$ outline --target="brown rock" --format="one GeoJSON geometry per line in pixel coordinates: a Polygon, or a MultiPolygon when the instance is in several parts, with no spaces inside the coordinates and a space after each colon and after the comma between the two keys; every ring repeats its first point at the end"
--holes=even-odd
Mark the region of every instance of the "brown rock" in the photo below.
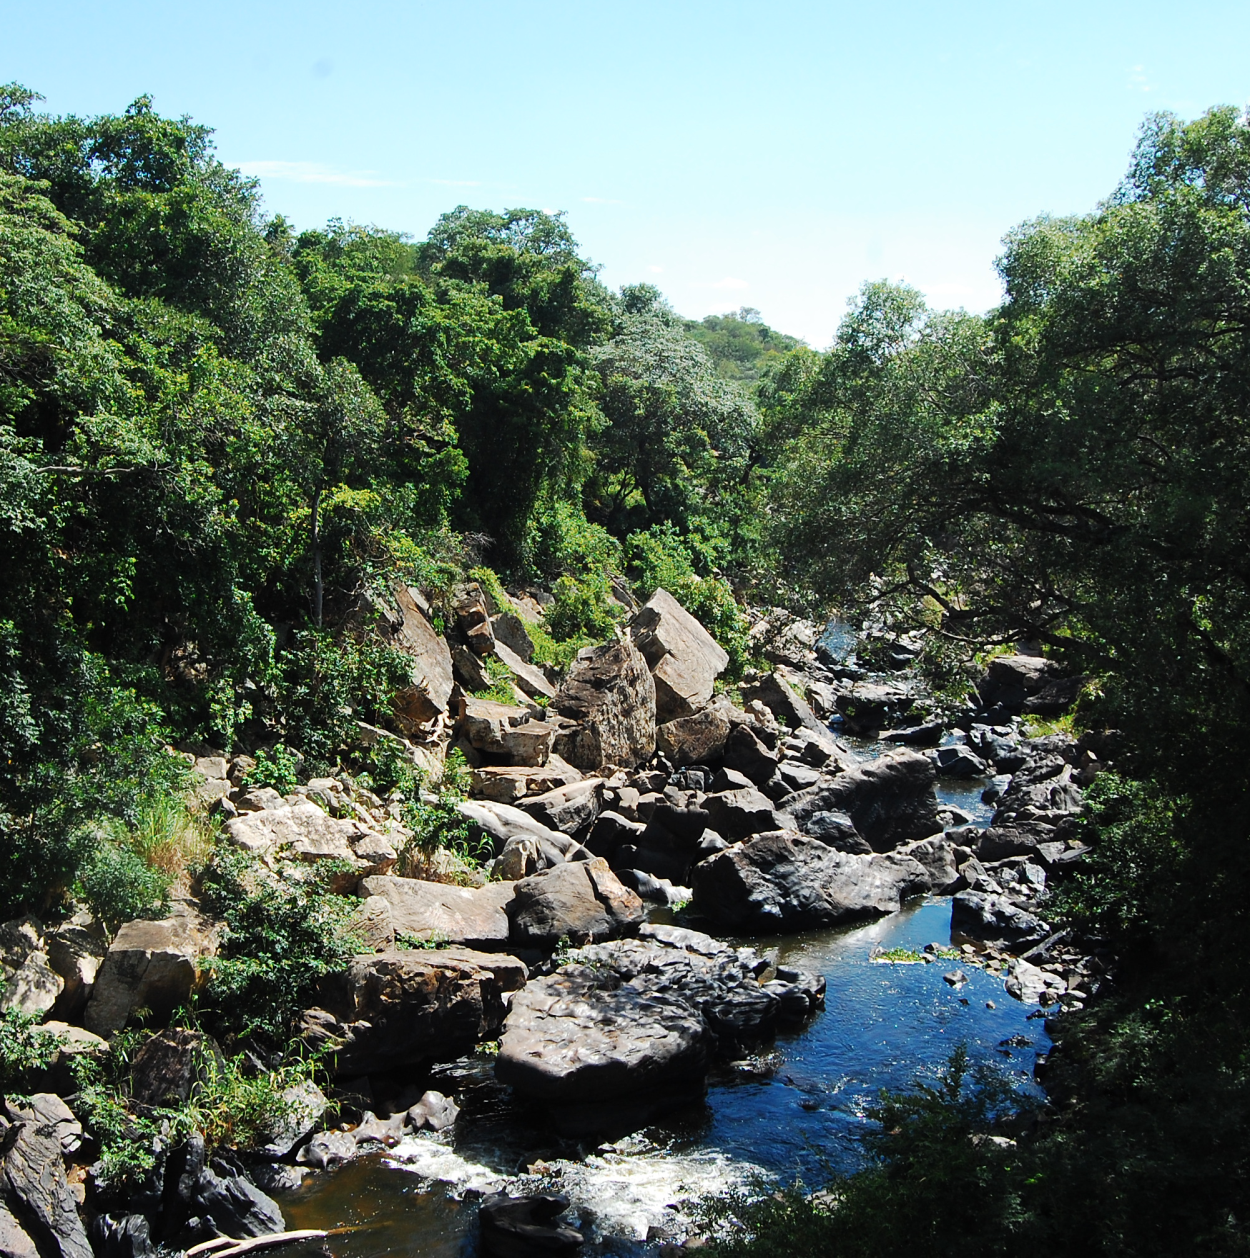
{"type": "Polygon", "coordinates": [[[491,625],[485,594],[475,582],[459,588],[455,602],[455,612],[459,629],[471,649],[479,656],[489,655],[494,649],[495,640],[491,625]]]}
{"type": "Polygon", "coordinates": [[[558,756],[551,755],[544,766],[484,766],[474,771],[472,776],[471,795],[475,798],[485,799],[504,804],[511,804],[528,796],[538,795],[581,780],[582,774],[558,756]]]}
{"type": "Polygon", "coordinates": [[[562,937],[581,943],[615,938],[636,928],[643,920],[644,906],[637,895],[622,885],[602,858],[558,865],[515,884],[515,897],[508,905],[513,940],[517,946],[553,947],[562,937]]]}
{"type": "Polygon", "coordinates": [[[712,697],[715,680],[728,664],[728,655],[694,617],[667,591],[659,589],[632,620],[629,628],[633,640],[646,659],[655,679],[657,720],[664,722],[689,716],[705,707],[712,697]]]}
{"type": "Polygon", "coordinates": [[[657,749],[676,766],[695,764],[707,765],[720,761],[723,757],[727,740],[731,731],[731,725],[725,713],[720,708],[712,707],[693,715],[664,723],[657,727],[657,749]]]}
{"type": "Polygon", "coordinates": [[[631,769],[648,760],[655,751],[655,684],[645,659],[628,639],[581,651],[552,705],[558,714],[576,724],[559,732],[553,749],[582,772],[596,772],[607,764],[631,769]]]}

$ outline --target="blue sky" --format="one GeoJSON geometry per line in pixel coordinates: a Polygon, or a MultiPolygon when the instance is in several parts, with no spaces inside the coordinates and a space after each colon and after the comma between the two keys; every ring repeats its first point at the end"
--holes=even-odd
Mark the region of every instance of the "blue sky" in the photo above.
{"type": "Polygon", "coordinates": [[[267,207],[306,228],[334,216],[424,235],[439,213],[456,205],[561,209],[609,285],[651,280],[688,316],[752,306],[775,326],[825,346],[861,281],[906,278],[936,305],[985,309],[999,297],[993,261],[1004,233],[1027,217],[1085,211],[1115,187],[1144,114],[1163,108],[1191,117],[1212,104],[1250,102],[1250,4],[1121,2],[876,3],[596,2],[304,3],[22,3],[0,0],[0,80],[16,80],[44,94],[53,112],[114,112],[145,91],[164,114],[187,114],[215,128],[219,156],[260,178],[267,207]]]}

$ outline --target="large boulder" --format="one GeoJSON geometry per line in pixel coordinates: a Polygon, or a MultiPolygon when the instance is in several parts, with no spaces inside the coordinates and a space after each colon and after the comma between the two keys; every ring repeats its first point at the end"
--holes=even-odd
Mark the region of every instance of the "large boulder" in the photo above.
{"type": "Polygon", "coordinates": [[[389,903],[394,934],[431,943],[448,943],[489,950],[506,948],[509,937],[509,919],[503,908],[513,895],[513,883],[489,883],[478,889],[392,876],[370,876],[361,880],[357,894],[363,899],[379,895],[389,903]]]}
{"type": "Polygon", "coordinates": [[[646,660],[655,680],[657,720],[661,723],[689,716],[705,707],[712,698],[715,680],[728,664],[729,656],[694,617],[667,591],[659,588],[646,605],[635,614],[630,625],[631,636],[646,660]]]}
{"type": "Polygon", "coordinates": [[[276,804],[246,812],[227,821],[223,829],[232,844],[260,856],[280,853],[306,860],[340,860],[362,872],[380,872],[379,866],[388,868],[394,864],[397,854],[389,839],[358,820],[333,817],[307,797],[292,805],[279,798],[276,804]]]}
{"type": "Polygon", "coordinates": [[[744,703],[761,703],[773,716],[780,725],[793,729],[805,729],[833,751],[836,745],[826,725],[818,719],[804,697],[781,673],[771,672],[742,687],[744,703]]]}
{"type": "Polygon", "coordinates": [[[846,853],[793,832],[781,831],[754,837],[700,862],[692,871],[693,909],[722,929],[779,932],[822,927],[897,911],[905,897],[930,890],[930,873],[913,857],[896,854],[865,856],[846,853]]]}
{"type": "Polygon", "coordinates": [[[555,696],[556,691],[540,668],[530,663],[502,641],[497,638],[494,649],[494,654],[514,675],[518,687],[531,698],[543,698],[549,700],[555,696]]]}
{"type": "Polygon", "coordinates": [[[724,708],[710,707],[698,713],[661,724],[657,729],[657,748],[674,766],[693,765],[708,765],[722,761],[732,727],[724,708]]]}
{"type": "Polygon", "coordinates": [[[1000,706],[1008,712],[1018,715],[1023,710],[1027,699],[1044,691],[1054,682],[1063,677],[1064,670],[1058,663],[1040,656],[1010,655],[993,658],[977,687],[983,708],[990,709],[1000,706]]]}
{"type": "Polygon", "coordinates": [[[526,981],[525,965],[512,956],[480,953],[460,947],[435,950],[401,950],[355,958],[343,972],[323,978],[317,990],[317,1007],[305,1012],[301,1033],[306,1045],[332,1050],[339,1074],[354,1075],[415,1067],[435,1061],[455,1060],[481,1041],[496,1038],[505,1016],[505,993],[517,991],[526,981]]]}
{"type": "Polygon", "coordinates": [[[112,942],[97,975],[83,1019],[88,1030],[106,1037],[125,1027],[133,1010],[148,1009],[158,1019],[166,1018],[188,998],[196,979],[200,959],[216,955],[220,927],[186,904],[176,903],[170,917],[154,921],[133,921],[122,925],[112,942]]]}
{"type": "Polygon", "coordinates": [[[634,1124],[646,1121],[647,1105],[680,1091],[701,1088],[711,1059],[740,1052],[744,1043],[771,1032],[777,1020],[778,998],[760,987],[756,977],[768,964],[748,949],[736,950],[705,935],[668,927],[643,926],[641,938],[578,948],[553,974],[533,980],[512,999],[495,1065],[497,1077],[522,1095],[551,1105],[596,1104],[629,1097],[634,1124]]]}
{"type": "Polygon", "coordinates": [[[655,723],[656,687],[645,658],[628,639],[581,651],[551,706],[572,724],[557,735],[554,750],[577,769],[593,774],[607,765],[632,769],[648,760],[655,751],[655,723]]]}
{"type": "Polygon", "coordinates": [[[515,885],[515,897],[509,902],[507,910],[512,924],[512,941],[517,947],[552,948],[563,938],[579,943],[596,942],[620,936],[637,927],[644,917],[644,906],[637,894],[622,885],[602,858],[595,857],[587,861],[565,863],[524,879],[515,885]]]}
{"type": "Polygon", "coordinates": [[[577,782],[555,788],[543,794],[525,799],[521,809],[549,828],[569,835],[585,831],[592,825],[602,806],[602,778],[590,777],[577,782]]]}
{"type": "Polygon", "coordinates": [[[726,740],[723,758],[725,768],[742,774],[757,786],[762,786],[773,778],[779,763],[779,758],[775,751],[763,741],[755,730],[744,724],[735,727],[726,740]]]}
{"type": "Polygon", "coordinates": [[[842,716],[846,730],[854,735],[867,735],[902,723],[915,706],[915,699],[907,687],[895,684],[864,681],[856,681],[837,693],[835,701],[836,710],[842,716]]]}
{"type": "Polygon", "coordinates": [[[558,1220],[570,1205],[567,1197],[547,1195],[513,1197],[502,1191],[486,1196],[479,1209],[482,1253],[488,1258],[541,1258],[548,1255],[552,1258],[570,1258],[584,1245],[583,1233],[558,1220]]]}
{"type": "Polygon", "coordinates": [[[0,1138],[0,1193],[9,1219],[0,1219],[0,1230],[9,1234],[15,1252],[29,1252],[21,1239],[23,1234],[33,1241],[41,1258],[93,1258],[92,1251],[64,1170],[61,1143],[51,1130],[30,1122],[16,1122],[0,1138]],[[15,1231],[10,1219],[20,1224],[15,1231]]]}
{"type": "Polygon", "coordinates": [[[538,795],[581,780],[582,774],[557,756],[551,754],[544,766],[482,766],[472,772],[471,793],[474,798],[506,804],[512,804],[529,796],[538,795]]]}
{"type": "Polygon", "coordinates": [[[557,728],[548,722],[533,720],[528,709],[464,694],[460,696],[456,732],[476,750],[494,756],[507,763],[530,766],[544,766],[551,751],[557,728]]]}
{"type": "Polygon", "coordinates": [[[144,1043],[130,1063],[130,1094],[142,1105],[175,1107],[188,1101],[195,1085],[204,1081],[214,1064],[222,1065],[221,1054],[213,1040],[203,1033],[183,1028],[170,1028],[159,1033],[144,1043]]]}
{"type": "Polygon", "coordinates": [[[65,986],[64,980],[51,965],[42,926],[37,919],[27,916],[0,925],[0,977],[4,981],[0,993],[0,1009],[12,1009],[25,1014],[44,1015],[54,1008],[65,986]]]}
{"type": "Polygon", "coordinates": [[[702,804],[709,817],[708,826],[730,842],[743,839],[751,835],[784,828],[785,819],[776,813],[772,800],[753,787],[731,790],[708,795],[702,804]]]}
{"type": "Polygon", "coordinates": [[[395,588],[393,596],[400,620],[391,643],[411,659],[412,685],[400,690],[394,699],[394,709],[402,724],[409,726],[423,725],[448,710],[454,683],[451,655],[446,640],[436,633],[424,610],[407,586],[400,585],[395,588]]]}
{"type": "Polygon", "coordinates": [[[879,757],[782,799],[777,807],[790,815],[801,832],[810,818],[819,813],[840,812],[849,815],[860,835],[878,852],[888,851],[902,843],[928,837],[942,830],[935,787],[935,770],[926,756],[904,749],[879,757]]]}
{"type": "Polygon", "coordinates": [[[479,656],[491,654],[495,647],[495,639],[490,619],[487,597],[480,586],[475,583],[469,583],[457,589],[454,599],[454,608],[459,631],[473,652],[479,656]]]}
{"type": "Polygon", "coordinates": [[[1050,932],[1048,926],[1034,915],[1012,903],[1006,897],[969,890],[953,896],[951,926],[952,938],[1004,945],[1013,948],[1039,942],[1050,932]]]}

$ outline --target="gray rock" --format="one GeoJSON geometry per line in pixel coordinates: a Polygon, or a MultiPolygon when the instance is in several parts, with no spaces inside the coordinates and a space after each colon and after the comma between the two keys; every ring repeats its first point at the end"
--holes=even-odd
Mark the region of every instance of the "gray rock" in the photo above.
{"type": "Polygon", "coordinates": [[[490,883],[478,889],[383,875],[361,879],[358,890],[359,897],[382,896],[390,904],[394,932],[421,940],[465,945],[472,948],[504,949],[509,937],[509,924],[505,906],[512,898],[514,883],[490,883]]]}
{"type": "Polygon", "coordinates": [[[898,750],[848,770],[783,800],[780,807],[792,817],[801,831],[810,817],[817,813],[835,811],[848,814],[858,832],[876,852],[886,852],[899,844],[941,832],[933,766],[925,756],[909,750],[898,750]]]}
{"type": "Polygon", "coordinates": [[[526,799],[521,806],[523,810],[546,827],[570,835],[588,830],[602,808],[602,778],[591,777],[526,799]]]}
{"type": "Polygon", "coordinates": [[[0,977],[3,981],[3,988],[0,992],[0,1007],[32,1015],[43,1015],[54,1009],[66,983],[51,965],[42,926],[36,918],[28,916],[4,923],[0,928],[0,977]]]}
{"type": "Polygon", "coordinates": [[[68,1105],[55,1093],[38,1093],[26,1098],[10,1096],[4,1100],[4,1108],[10,1121],[27,1122],[55,1136],[64,1155],[72,1154],[82,1145],[83,1128],[68,1105]]]}
{"type": "Polygon", "coordinates": [[[588,861],[565,864],[523,880],[515,885],[515,897],[508,906],[512,929],[512,940],[517,946],[552,948],[564,937],[579,943],[614,938],[633,929],[643,920],[644,908],[638,896],[620,883],[602,858],[595,857],[588,861]]]}
{"type": "Polygon", "coordinates": [[[217,1046],[211,1038],[200,1032],[178,1028],[170,1028],[155,1035],[146,1041],[135,1055],[130,1065],[130,1091],[135,1100],[144,1105],[174,1107],[187,1102],[196,1083],[203,1081],[214,1061],[220,1065],[223,1059],[217,1046]]]}
{"type": "Polygon", "coordinates": [[[804,833],[840,851],[853,854],[871,855],[873,850],[858,832],[847,813],[838,811],[826,811],[808,815],[804,822],[804,833]]]}
{"type": "Polygon", "coordinates": [[[928,890],[929,873],[913,858],[895,853],[868,857],[843,853],[820,842],[790,831],[758,835],[696,865],[692,872],[693,909],[722,928],[774,932],[820,927],[897,911],[905,897],[928,890]]]}
{"type": "Polygon", "coordinates": [[[399,691],[394,700],[395,710],[403,725],[410,727],[422,725],[448,710],[454,683],[451,655],[446,640],[436,633],[427,616],[408,587],[399,584],[392,593],[400,617],[391,643],[412,660],[412,685],[399,691]]]}
{"type": "Polygon", "coordinates": [[[655,752],[655,684],[644,656],[627,640],[581,651],[551,707],[573,725],[557,734],[554,750],[582,772],[595,772],[608,765],[629,769],[646,762],[655,752]]]}
{"type": "Polygon", "coordinates": [[[353,1160],[358,1153],[358,1142],[355,1134],[341,1131],[327,1131],[316,1134],[296,1155],[296,1160],[299,1164],[322,1170],[353,1160]]]}
{"type": "MultiPolygon", "coordinates": [[[[29,1122],[17,1122],[0,1136],[0,1193],[11,1216],[21,1221],[19,1230],[33,1240],[41,1255],[50,1255],[54,1258],[94,1258],[64,1171],[61,1144],[56,1136],[29,1122]]],[[[22,1248],[20,1234],[15,1236],[18,1249],[22,1248]]]]}
{"type": "Polygon", "coordinates": [[[997,657],[990,661],[986,672],[978,684],[979,696],[984,707],[990,709],[1000,705],[1009,712],[1017,714],[1022,711],[1026,699],[1041,692],[1053,681],[1062,676],[1063,668],[1055,662],[1039,656],[1012,655],[997,657]]]}
{"type": "Polygon", "coordinates": [[[743,699],[747,702],[760,702],[770,711],[779,723],[792,729],[804,729],[832,751],[837,748],[827,726],[817,718],[804,698],[793,689],[780,674],[773,672],[742,688],[743,699]]]}
{"type": "Polygon", "coordinates": [[[265,1156],[277,1158],[287,1157],[319,1125],[329,1106],[329,1102],[319,1087],[310,1079],[286,1088],[281,1095],[287,1109],[278,1125],[268,1132],[266,1141],[256,1150],[265,1156]]]}
{"type": "Polygon", "coordinates": [[[90,1232],[92,1243],[98,1258],[147,1258],[157,1252],[157,1247],[151,1238],[149,1221],[143,1214],[100,1214],[92,1222],[90,1232]]]}
{"type": "Polygon", "coordinates": [[[662,723],[688,717],[706,707],[712,697],[715,680],[728,664],[729,656],[694,617],[667,591],[660,588],[630,622],[630,632],[635,644],[645,658],[654,678],[657,721],[662,723]]]}
{"type": "Polygon", "coordinates": [[[606,811],[599,814],[586,840],[585,846],[595,855],[605,858],[611,865],[615,853],[622,844],[637,844],[647,827],[645,823],[631,821],[613,811],[606,811]]]}
{"type": "Polygon", "coordinates": [[[748,788],[708,795],[703,805],[708,815],[710,828],[731,842],[753,835],[781,828],[785,820],[778,816],[771,799],[752,788],[748,788]]]}
{"type": "Polygon", "coordinates": [[[518,688],[531,698],[553,699],[557,691],[547,679],[541,669],[530,663],[526,657],[501,640],[497,636],[493,653],[513,674],[518,688]]]}
{"type": "Polygon", "coordinates": [[[196,979],[199,959],[216,955],[219,926],[184,904],[175,904],[171,917],[157,921],[135,921],[124,924],[117,933],[98,972],[84,1018],[88,1030],[106,1037],[123,1028],[134,1009],[147,1008],[159,1019],[166,1018],[188,998],[196,979]]]}
{"type": "Polygon", "coordinates": [[[205,1167],[200,1172],[191,1191],[193,1207],[199,1215],[210,1221],[217,1235],[238,1238],[263,1236],[286,1230],[284,1218],[278,1204],[241,1174],[219,1175],[214,1168],[205,1167]]]}
{"type": "MultiPolygon", "coordinates": [[[[0,1198],[0,1258],[41,1258],[40,1252],[34,1241],[24,1229],[7,1205],[0,1198]]],[[[117,1258],[130,1258],[123,1253],[117,1258]]]]}

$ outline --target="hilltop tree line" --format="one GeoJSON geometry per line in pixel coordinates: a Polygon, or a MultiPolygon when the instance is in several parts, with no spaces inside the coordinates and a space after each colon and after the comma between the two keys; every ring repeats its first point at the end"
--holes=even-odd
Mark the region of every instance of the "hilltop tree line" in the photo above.
{"type": "Polygon", "coordinates": [[[825,353],[769,329],[754,311],[688,322],[646,284],[609,292],[557,214],[453,209],[423,239],[338,221],[307,231],[264,213],[255,184],[216,160],[207,127],[160,116],[144,97],[120,114],[87,119],[46,115],[31,91],[0,89],[0,847],[2,912],[55,909],[92,853],[100,824],[130,824],[150,797],[178,786],[171,739],[235,746],[279,739],[327,766],[341,756],[351,720],[384,722],[406,666],[371,633],[369,615],[395,579],[445,592],[476,563],[555,591],[548,617],[557,655],[611,630],[611,578],[673,588],[745,667],[744,595],[842,613],[890,632],[920,631],[927,675],[956,705],[980,653],[1027,638],[1089,678],[1077,722],[1116,733],[1117,773],[1103,775],[1086,827],[1095,855],[1061,908],[1071,928],[1106,941],[1123,959],[1118,992],[1068,1024],[1056,1056],[1069,1105],[1062,1120],[1011,1147],[968,1138],[989,1111],[957,1078],[919,1104],[895,1104],[868,1172],[836,1187],[840,1211],[786,1197],[751,1246],[793,1253],[997,1253],[1023,1239],[1062,1253],[1246,1253],[1248,1088],[1245,1045],[1250,759],[1250,128],[1236,109],[1147,120],[1124,181],[1090,215],[1025,222],[1004,242],[1002,305],[984,315],[933,311],[907,286],[866,284],[825,353]]]}

